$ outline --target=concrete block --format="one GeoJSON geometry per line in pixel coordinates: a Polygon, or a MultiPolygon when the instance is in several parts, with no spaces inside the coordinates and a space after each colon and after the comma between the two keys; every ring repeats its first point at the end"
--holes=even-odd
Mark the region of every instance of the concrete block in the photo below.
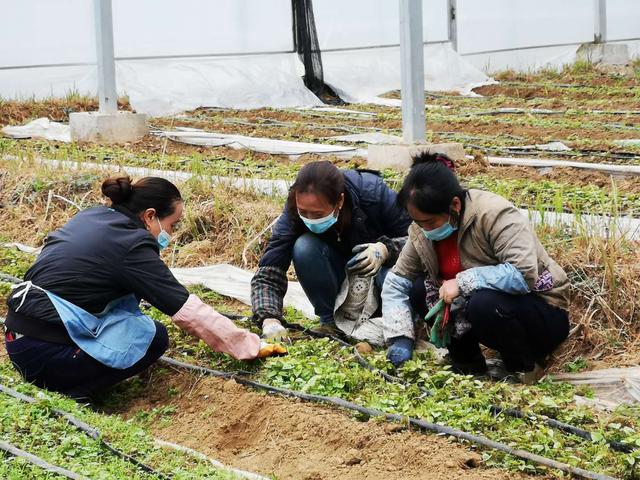
{"type": "Polygon", "coordinates": [[[401,171],[407,171],[411,167],[412,161],[412,157],[423,152],[434,153],[438,153],[446,155],[456,163],[465,162],[465,153],[462,145],[458,143],[428,144],[396,144],[392,145],[386,144],[369,145],[368,150],[368,157],[367,164],[369,168],[380,170],[387,168],[391,168],[401,171]]]}
{"type": "Polygon", "coordinates": [[[72,141],[78,141],[100,143],[125,143],[138,140],[147,134],[149,130],[147,124],[147,115],[128,112],[118,112],[111,114],[96,112],[75,112],[70,114],[70,129],[72,141]]]}
{"type": "Polygon", "coordinates": [[[587,43],[580,46],[575,57],[579,61],[583,61],[595,64],[614,65],[624,65],[628,64],[630,60],[628,46],[625,44],[599,43],[587,43]]]}

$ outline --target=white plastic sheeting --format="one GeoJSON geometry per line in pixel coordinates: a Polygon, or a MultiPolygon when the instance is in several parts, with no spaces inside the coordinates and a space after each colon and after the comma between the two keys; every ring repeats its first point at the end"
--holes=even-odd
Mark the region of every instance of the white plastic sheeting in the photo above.
{"type": "MultiPolygon", "coordinates": [[[[113,5],[117,85],[119,94],[127,94],[134,109],[152,115],[174,114],[201,106],[240,108],[312,106],[322,104],[302,83],[303,68],[293,49],[291,4],[289,0],[235,0],[174,2],[167,0],[129,2],[114,0],[113,5]]],[[[25,0],[4,10],[4,27],[0,32],[0,98],[63,96],[72,91],[93,94],[96,90],[93,14],[90,1],[65,0],[63,6],[42,0],[25,0]]],[[[399,48],[370,49],[382,45],[397,45],[399,36],[398,2],[385,0],[354,0],[346,3],[335,0],[323,0],[315,3],[318,37],[323,48],[366,48],[362,50],[324,52],[324,69],[327,81],[350,101],[373,101],[377,95],[400,87],[399,48]]],[[[428,89],[468,91],[473,84],[486,82],[487,78],[475,71],[450,50],[426,48],[426,83],[428,89]]],[[[447,0],[425,0],[425,41],[446,41],[448,37],[447,0]]]]}
{"type": "MultiPolygon", "coordinates": [[[[379,95],[392,90],[398,90],[401,86],[400,55],[399,46],[373,49],[324,52],[323,57],[323,65],[325,82],[334,88],[345,101],[357,103],[377,103],[379,95]]],[[[468,94],[473,87],[493,82],[490,78],[466,61],[447,44],[434,44],[424,46],[424,56],[425,86],[427,90],[440,91],[456,91],[468,94]]]]}
{"type": "Polygon", "coordinates": [[[519,146],[507,147],[511,150],[534,150],[556,152],[562,152],[571,151],[572,149],[562,142],[558,141],[555,141],[544,144],[540,144],[519,146]]]}
{"type": "Polygon", "coordinates": [[[128,93],[131,104],[136,111],[158,116],[173,114],[199,107],[249,108],[275,107],[280,108],[321,105],[321,101],[305,87],[301,78],[302,72],[297,56],[291,53],[262,55],[177,59],[123,61],[117,62],[117,74],[118,90],[128,93]]]}
{"type": "Polygon", "coordinates": [[[640,139],[624,139],[622,140],[614,140],[613,143],[617,145],[624,146],[640,146],[640,139]]]}
{"type": "Polygon", "coordinates": [[[351,158],[355,156],[366,156],[367,151],[352,147],[324,144],[289,141],[212,132],[207,132],[200,130],[187,128],[183,128],[178,131],[164,131],[159,134],[180,143],[215,147],[226,146],[236,149],[247,149],[262,153],[287,155],[295,157],[305,154],[331,154],[343,158],[351,158]]]}
{"type": "Polygon", "coordinates": [[[576,385],[586,385],[592,389],[596,398],[603,401],[606,406],[613,407],[623,404],[635,404],[640,403],[640,367],[630,367],[628,368],[615,368],[582,372],[570,374],[561,374],[552,376],[555,380],[564,381],[576,385]]]}
{"type": "MultiPolygon", "coordinates": [[[[190,268],[175,268],[171,270],[175,277],[184,285],[202,285],[222,295],[234,298],[250,306],[250,283],[254,273],[226,264],[219,264],[210,266],[190,268]]],[[[293,307],[311,319],[316,318],[312,306],[298,282],[289,282],[287,293],[284,298],[284,305],[293,307]]]]}
{"type": "Polygon", "coordinates": [[[557,160],[553,159],[498,157],[488,156],[487,161],[492,165],[501,165],[524,166],[538,168],[574,168],[604,172],[613,175],[640,175],[640,166],[636,165],[620,165],[595,163],[579,162],[568,160],[557,160]]]}
{"type": "Polygon", "coordinates": [[[81,65],[77,66],[47,66],[36,68],[14,69],[0,69],[0,98],[23,99],[57,97],[63,97],[73,92],[95,95],[97,91],[97,70],[95,65],[81,65]]]}
{"type": "Polygon", "coordinates": [[[16,242],[12,242],[10,243],[6,243],[2,244],[2,247],[7,248],[14,248],[24,253],[34,255],[38,255],[41,251],[43,247],[42,246],[37,248],[31,246],[16,242]]]}
{"type": "Polygon", "coordinates": [[[1,132],[8,137],[16,139],[37,138],[48,140],[52,140],[64,142],[71,142],[69,126],[61,123],[51,121],[47,118],[43,117],[32,121],[22,126],[6,126],[2,128],[1,132]]]}

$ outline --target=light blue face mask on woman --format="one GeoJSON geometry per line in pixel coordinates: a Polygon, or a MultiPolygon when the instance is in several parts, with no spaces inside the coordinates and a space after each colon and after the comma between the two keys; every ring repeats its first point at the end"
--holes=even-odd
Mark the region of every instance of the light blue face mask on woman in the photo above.
{"type": "Polygon", "coordinates": [[[172,237],[166,232],[159,221],[159,217],[156,217],[158,224],[160,228],[160,232],[157,238],[157,240],[160,250],[163,250],[168,247],[172,237]]]}
{"type": "Polygon", "coordinates": [[[440,241],[445,239],[452,235],[457,229],[457,225],[455,228],[450,224],[450,217],[444,224],[437,228],[429,230],[422,229],[424,235],[428,240],[435,241],[440,241]]]}
{"type": "Polygon", "coordinates": [[[303,216],[298,212],[301,219],[309,230],[313,233],[320,234],[325,232],[334,225],[337,221],[337,215],[336,217],[332,211],[329,215],[319,219],[310,219],[303,216]]]}

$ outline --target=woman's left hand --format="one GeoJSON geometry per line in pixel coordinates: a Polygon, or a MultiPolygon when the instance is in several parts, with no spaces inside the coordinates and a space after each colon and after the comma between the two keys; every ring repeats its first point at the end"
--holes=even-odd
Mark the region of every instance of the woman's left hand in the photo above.
{"type": "Polygon", "coordinates": [[[443,299],[446,303],[451,304],[460,294],[458,285],[456,279],[445,280],[439,290],[439,298],[443,299]]]}

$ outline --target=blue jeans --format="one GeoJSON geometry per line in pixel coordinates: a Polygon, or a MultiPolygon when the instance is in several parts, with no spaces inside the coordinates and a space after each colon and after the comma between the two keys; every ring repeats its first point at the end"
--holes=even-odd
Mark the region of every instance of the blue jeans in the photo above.
{"type": "Polygon", "coordinates": [[[26,381],[33,383],[37,386],[62,393],[79,400],[93,397],[102,390],[118,383],[143,371],[156,361],[168,349],[168,333],[163,324],[154,321],[156,328],[156,333],[144,357],[127,369],[117,369],[109,367],[97,361],[75,346],[52,343],[25,336],[15,340],[6,340],[6,348],[11,361],[26,381]]]}
{"type": "MultiPolygon", "coordinates": [[[[317,235],[310,233],[305,233],[296,240],[293,250],[293,263],[299,282],[313,306],[321,324],[334,323],[333,313],[336,299],[346,275],[345,266],[350,257],[345,257],[320,239],[317,235]]],[[[375,278],[376,285],[381,289],[386,275],[389,269],[383,267],[377,274],[375,278]]]]}

